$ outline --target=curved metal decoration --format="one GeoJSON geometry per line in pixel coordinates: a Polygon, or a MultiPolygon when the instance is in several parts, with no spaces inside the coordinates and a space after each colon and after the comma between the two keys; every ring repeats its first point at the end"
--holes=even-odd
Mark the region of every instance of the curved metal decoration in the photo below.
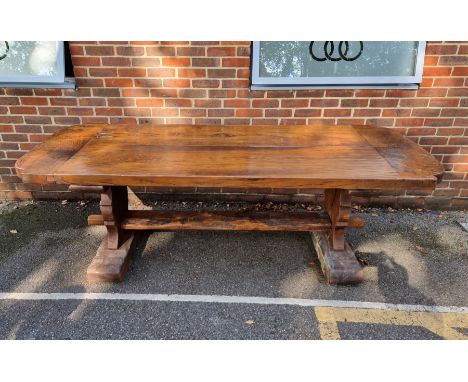
{"type": "Polygon", "coordinates": [[[8,41],[4,41],[6,49],[5,53],[1,55],[0,56],[0,60],[2,60],[7,57],[7,56],[9,52],[9,45],[8,41]]]}
{"type": "Polygon", "coordinates": [[[341,60],[348,61],[353,61],[360,57],[363,51],[363,41],[359,41],[360,48],[358,53],[354,56],[348,56],[349,48],[349,41],[340,41],[338,48],[338,53],[339,57],[333,57],[335,50],[335,45],[333,41],[325,41],[323,48],[324,57],[317,57],[313,51],[313,48],[315,41],[311,41],[309,48],[309,52],[313,59],[316,61],[322,62],[327,60],[336,62],[341,60]]]}

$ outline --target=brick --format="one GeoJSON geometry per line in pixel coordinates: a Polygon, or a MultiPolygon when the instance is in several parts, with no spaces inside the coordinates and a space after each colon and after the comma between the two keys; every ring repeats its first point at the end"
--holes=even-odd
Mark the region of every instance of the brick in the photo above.
{"type": "Polygon", "coordinates": [[[447,109],[442,109],[441,116],[449,116],[464,117],[464,118],[468,117],[468,109],[464,108],[455,108],[451,109],[445,108],[447,109]]]}
{"type": "Polygon", "coordinates": [[[464,79],[462,78],[436,78],[434,81],[434,86],[437,87],[460,87],[464,85],[464,79]]]}
{"type": "Polygon", "coordinates": [[[468,76],[468,67],[456,67],[453,69],[452,76],[468,76]]]}
{"type": "Polygon", "coordinates": [[[164,101],[165,107],[191,107],[192,105],[193,100],[191,99],[177,99],[165,98],[164,101]]]}
{"type": "Polygon", "coordinates": [[[146,54],[149,56],[175,56],[176,52],[175,48],[174,47],[160,46],[156,46],[154,47],[146,47],[146,54]]]}
{"type": "MultiPolygon", "coordinates": [[[[111,107],[122,107],[127,106],[134,107],[136,104],[136,100],[132,98],[111,98],[107,99],[107,105],[111,107]]],[[[106,100],[104,99],[96,99],[96,101],[103,101],[105,102],[101,105],[97,105],[100,106],[104,106],[106,100]]]]}
{"type": "Polygon", "coordinates": [[[294,117],[317,117],[321,116],[321,109],[296,109],[294,112],[294,117]]]}
{"type": "Polygon", "coordinates": [[[177,70],[178,74],[178,78],[202,78],[206,77],[206,70],[204,69],[179,69],[177,70]]]}
{"type": "Polygon", "coordinates": [[[17,134],[13,133],[15,134],[1,134],[2,141],[7,142],[27,142],[28,140],[28,136],[25,134],[17,134]]]}
{"type": "Polygon", "coordinates": [[[409,97],[414,97],[416,94],[416,90],[397,90],[389,89],[391,90],[386,90],[386,97],[404,98],[409,97]]]}
{"type": "Polygon", "coordinates": [[[163,57],[162,60],[162,66],[179,67],[189,67],[190,65],[190,58],[186,57],[163,57]]]}
{"type": "Polygon", "coordinates": [[[265,112],[265,117],[272,117],[276,118],[281,117],[291,117],[292,115],[292,110],[290,109],[266,109],[265,112]]]}
{"type": "Polygon", "coordinates": [[[197,108],[217,108],[221,107],[221,100],[217,99],[212,99],[214,100],[208,99],[204,100],[195,100],[195,102],[194,106],[197,108]]]}
{"type": "Polygon", "coordinates": [[[197,109],[191,108],[189,109],[180,109],[180,116],[183,117],[205,117],[207,114],[207,110],[203,109],[197,109]]]}
{"type": "Polygon", "coordinates": [[[250,67],[250,60],[249,58],[241,57],[237,57],[235,58],[223,58],[222,61],[222,66],[225,67],[234,67],[236,68],[243,67],[247,68],[250,67]]]}
{"type": "Polygon", "coordinates": [[[160,58],[153,57],[149,57],[147,58],[132,58],[131,61],[132,62],[131,66],[136,67],[144,67],[148,68],[155,67],[159,67],[161,63],[160,58]]]}
{"type": "Polygon", "coordinates": [[[129,46],[118,46],[120,47],[116,47],[116,53],[117,55],[126,56],[143,56],[145,53],[145,48],[141,47],[129,46]]]}
{"type": "Polygon", "coordinates": [[[256,99],[252,100],[252,107],[255,108],[275,108],[279,107],[279,101],[276,99],[256,99]]]}
{"type": "MultiPolygon", "coordinates": [[[[431,153],[436,155],[439,154],[455,154],[459,153],[459,147],[449,146],[442,146],[438,147],[432,147],[431,152],[431,153]]],[[[445,173],[444,176],[445,179],[447,173],[445,173]]],[[[448,138],[445,138],[446,141],[448,141],[448,138]]],[[[423,139],[429,139],[427,138],[420,138],[423,139]]],[[[433,137],[430,138],[433,139],[433,137]]]]}
{"type": "Polygon", "coordinates": [[[89,71],[89,75],[95,77],[116,77],[117,75],[117,69],[113,68],[90,68],[89,71]]]}
{"type": "MultiPolygon", "coordinates": [[[[166,87],[181,88],[185,88],[190,87],[190,80],[188,79],[164,79],[163,82],[163,86],[166,87]]],[[[193,86],[196,87],[198,86],[193,86]]]]}
{"type": "Polygon", "coordinates": [[[309,100],[305,99],[287,99],[285,100],[281,100],[281,107],[284,108],[301,108],[308,107],[309,105],[309,100]]]}
{"type": "Polygon", "coordinates": [[[68,115],[74,115],[85,116],[89,116],[94,114],[94,109],[90,107],[89,108],[79,107],[70,107],[72,108],[67,108],[68,115]]]}
{"type": "Polygon", "coordinates": [[[338,89],[334,90],[326,90],[325,95],[327,97],[352,97],[354,94],[354,90],[346,89],[340,90],[342,89],[338,89]]]}
{"type": "MultiPolygon", "coordinates": [[[[20,101],[18,97],[0,97],[0,105],[19,105],[20,103],[20,101]]],[[[34,101],[34,97],[27,97],[29,98],[23,97],[25,99],[33,99],[34,101]]],[[[25,105],[28,105],[28,103],[25,103],[25,105]]]]}
{"type": "Polygon", "coordinates": [[[236,70],[234,69],[208,69],[207,72],[209,78],[235,78],[236,76],[236,70]]]}
{"type": "Polygon", "coordinates": [[[98,89],[93,89],[93,95],[96,97],[120,97],[120,90],[118,89],[108,89],[96,88],[98,89]]]}
{"type": "Polygon", "coordinates": [[[419,140],[419,144],[422,145],[428,145],[432,146],[441,145],[446,145],[448,141],[448,138],[444,137],[423,137],[419,140]]]}
{"type": "Polygon", "coordinates": [[[267,91],[266,94],[266,98],[291,98],[294,96],[294,92],[290,90],[278,90],[274,91],[267,91]]]}
{"type": "Polygon", "coordinates": [[[455,107],[459,106],[460,99],[458,98],[432,98],[429,103],[430,108],[431,107],[455,107]]]}
{"type": "Polygon", "coordinates": [[[307,120],[305,119],[281,119],[280,121],[280,125],[305,125],[307,122],[307,120]]]}
{"type": "Polygon", "coordinates": [[[117,108],[107,107],[103,108],[99,107],[95,109],[95,112],[97,116],[118,116],[123,115],[123,109],[121,108],[117,108]]]}
{"type": "Polygon", "coordinates": [[[15,133],[19,133],[30,134],[35,133],[33,134],[38,134],[42,133],[42,129],[41,125],[18,125],[20,126],[15,126],[15,133]]]}
{"type": "Polygon", "coordinates": [[[407,117],[411,116],[412,110],[412,109],[405,108],[407,109],[402,108],[399,108],[395,109],[383,109],[382,112],[382,116],[385,117],[407,117]]]}
{"type": "Polygon", "coordinates": [[[123,57],[103,57],[101,58],[102,66],[119,67],[128,67],[132,65],[132,61],[131,58],[123,57]]]}
{"type": "Polygon", "coordinates": [[[234,98],[236,94],[236,91],[231,89],[212,89],[208,90],[208,97],[211,98],[234,98]]]}
{"type": "Polygon", "coordinates": [[[236,52],[236,48],[234,47],[208,47],[207,50],[207,56],[235,56],[236,52]]]}
{"type": "Polygon", "coordinates": [[[203,89],[179,89],[178,92],[178,96],[181,98],[205,98],[207,94],[207,90],[203,89]]]}
{"type": "Polygon", "coordinates": [[[10,105],[9,110],[11,114],[36,114],[37,112],[37,111],[36,107],[30,106],[11,106],[10,105]]]}
{"type": "Polygon", "coordinates": [[[449,144],[451,145],[464,146],[468,146],[468,137],[451,137],[449,140],[449,144]]]}
{"type": "Polygon", "coordinates": [[[140,107],[138,108],[125,108],[124,110],[124,114],[125,116],[142,117],[150,117],[152,114],[152,110],[158,110],[156,109],[144,108],[140,107]]]}
{"type": "MultiPolygon", "coordinates": [[[[341,99],[340,106],[343,107],[367,107],[369,104],[369,100],[365,99],[343,99],[342,101],[341,99]]],[[[314,101],[318,101],[316,100],[311,100],[311,102],[314,101]]],[[[332,100],[327,100],[330,101],[332,100]]]]}
{"type": "Polygon", "coordinates": [[[244,56],[249,57],[250,55],[250,46],[248,47],[237,47],[236,54],[237,52],[237,56],[244,56]]]}
{"type": "Polygon", "coordinates": [[[398,104],[399,100],[397,99],[390,99],[386,98],[388,99],[371,99],[369,103],[369,107],[396,107],[398,104]]]}
{"type": "Polygon", "coordinates": [[[452,66],[457,65],[468,65],[468,56],[464,56],[461,55],[457,56],[441,56],[439,60],[439,65],[448,65],[452,66]]]}
{"type": "Polygon", "coordinates": [[[162,107],[164,103],[162,99],[149,99],[143,98],[145,99],[137,99],[136,102],[136,106],[139,107],[162,107]]]}
{"type": "Polygon", "coordinates": [[[353,116],[356,117],[376,117],[381,115],[382,110],[380,109],[353,109],[353,116]]]}
{"type": "Polygon", "coordinates": [[[450,118],[426,118],[424,122],[424,126],[435,126],[433,127],[440,126],[452,126],[454,120],[450,118]]]}
{"type": "Polygon", "coordinates": [[[219,67],[221,62],[219,58],[211,58],[213,57],[207,58],[194,58],[196,57],[192,58],[192,67],[219,67]]]}
{"type": "Polygon", "coordinates": [[[209,110],[208,111],[208,117],[233,117],[234,115],[235,114],[233,109],[211,109],[209,110]]]}
{"type": "Polygon", "coordinates": [[[236,117],[262,117],[263,115],[263,110],[261,109],[237,109],[235,112],[236,117]]]}
{"type": "Polygon", "coordinates": [[[411,116],[416,117],[437,117],[440,115],[441,109],[433,108],[420,108],[418,109],[413,109],[411,115],[411,116]]]}
{"type": "Polygon", "coordinates": [[[161,79],[149,78],[136,78],[132,81],[134,82],[134,86],[138,88],[157,88],[162,87],[163,83],[161,79]]]}
{"type": "Polygon", "coordinates": [[[464,129],[462,128],[455,128],[445,127],[443,128],[439,128],[437,131],[437,135],[444,136],[459,136],[463,135],[464,131],[464,129]]]}
{"type": "Polygon", "coordinates": [[[86,56],[112,56],[115,54],[113,46],[86,46],[85,48],[86,56]]]}
{"type": "Polygon", "coordinates": [[[99,57],[78,57],[76,56],[72,58],[73,66],[78,67],[83,66],[87,67],[94,66],[101,66],[101,62],[99,57]]]}
{"type": "Polygon", "coordinates": [[[119,68],[118,71],[118,76],[121,77],[145,77],[147,76],[147,72],[146,68],[119,68]]]}
{"type": "Polygon", "coordinates": [[[198,56],[205,56],[206,52],[204,47],[195,47],[191,46],[189,47],[177,47],[176,51],[176,55],[180,57],[181,56],[187,56],[191,57],[198,56]]]}
{"type": "Polygon", "coordinates": [[[422,89],[419,89],[418,93],[417,91],[417,96],[420,97],[445,97],[447,94],[448,89],[442,88],[426,88],[422,89]]]}
{"type": "Polygon", "coordinates": [[[60,107],[56,106],[57,107],[39,107],[38,110],[40,115],[64,115],[66,114],[65,109],[64,107],[60,107]]]}
{"type": "MultiPolygon", "coordinates": [[[[422,126],[424,122],[424,119],[422,118],[400,118],[395,120],[395,126],[422,126]]],[[[429,129],[426,131],[430,131],[433,129],[429,129]]]]}
{"type": "MultiPolygon", "coordinates": [[[[198,80],[192,80],[192,87],[197,88],[218,88],[220,85],[220,81],[218,80],[210,79],[204,80],[200,80],[196,79],[198,80]]],[[[184,86],[187,87],[189,86],[184,86]]]]}
{"type": "Polygon", "coordinates": [[[385,94],[385,90],[369,89],[363,89],[359,90],[356,90],[355,93],[355,97],[383,97],[385,94]]]}
{"type": "Polygon", "coordinates": [[[425,53],[429,55],[433,54],[438,55],[446,55],[455,54],[457,51],[457,46],[455,45],[434,44],[433,44],[428,44],[426,48],[426,52],[425,53]]]}
{"type": "MultiPolygon", "coordinates": [[[[177,93],[179,91],[176,89],[166,89],[162,88],[164,89],[151,89],[150,91],[151,97],[177,97],[177,93]]],[[[186,89],[182,89],[180,90],[184,90],[186,89]]]]}
{"type": "Polygon", "coordinates": [[[106,78],[104,81],[106,87],[133,87],[133,80],[128,78],[106,78]]]}
{"type": "Polygon", "coordinates": [[[249,80],[237,79],[235,80],[223,80],[222,83],[223,88],[246,88],[248,87],[250,82],[249,80]]]}
{"type": "Polygon", "coordinates": [[[399,105],[402,107],[427,107],[429,102],[429,100],[427,99],[415,98],[413,99],[402,99],[399,101],[399,105]]]}
{"type": "MultiPolygon", "coordinates": [[[[312,107],[338,107],[339,103],[339,99],[328,99],[324,98],[326,99],[311,99],[309,102],[309,106],[312,107]]],[[[342,102],[345,101],[358,101],[356,100],[342,100],[342,102]]]]}
{"type": "Polygon", "coordinates": [[[339,108],[341,109],[325,109],[323,115],[325,117],[342,117],[351,116],[352,109],[345,109],[339,108]]]}
{"type": "Polygon", "coordinates": [[[452,72],[452,68],[448,67],[425,67],[423,71],[423,76],[433,77],[436,76],[450,76],[451,72],[452,72]]]}
{"type": "Polygon", "coordinates": [[[239,108],[246,108],[250,107],[250,100],[240,99],[235,99],[233,100],[225,100],[224,103],[224,107],[239,108]]]}
{"type": "Polygon", "coordinates": [[[322,90],[315,89],[311,90],[297,90],[296,93],[296,98],[304,98],[302,97],[309,98],[320,98],[324,97],[325,93],[325,90],[322,90]]]}

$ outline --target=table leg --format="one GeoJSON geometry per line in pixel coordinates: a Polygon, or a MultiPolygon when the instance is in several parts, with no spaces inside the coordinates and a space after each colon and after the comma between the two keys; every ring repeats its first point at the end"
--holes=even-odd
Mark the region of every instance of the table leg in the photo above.
{"type": "Polygon", "coordinates": [[[328,232],[312,232],[312,239],[324,274],[327,282],[331,284],[336,284],[357,283],[362,281],[363,277],[363,271],[352,250],[345,240],[345,228],[348,226],[351,213],[351,198],[348,190],[336,189],[327,189],[325,192],[325,208],[330,218],[332,227],[328,232]]]}
{"type": "Polygon", "coordinates": [[[100,246],[95,257],[88,268],[87,273],[88,278],[94,280],[117,281],[122,281],[128,267],[131,256],[131,246],[134,240],[134,233],[130,231],[126,231],[122,230],[120,225],[123,218],[128,210],[128,193],[126,187],[114,187],[107,186],[103,188],[100,205],[101,213],[104,219],[104,225],[107,231],[107,234],[100,246]]]}

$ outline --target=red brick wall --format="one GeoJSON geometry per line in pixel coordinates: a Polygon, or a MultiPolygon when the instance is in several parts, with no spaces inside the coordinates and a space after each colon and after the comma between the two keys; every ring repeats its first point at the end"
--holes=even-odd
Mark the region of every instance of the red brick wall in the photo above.
{"type": "MultiPolygon", "coordinates": [[[[63,186],[47,187],[22,184],[14,174],[14,163],[17,158],[56,131],[72,124],[91,123],[139,123],[149,121],[167,124],[176,123],[199,124],[309,124],[320,123],[335,124],[352,123],[391,127],[400,131],[420,144],[444,164],[446,172],[435,193],[415,192],[356,193],[357,201],[399,205],[457,207],[467,207],[468,200],[468,42],[432,42],[427,44],[423,82],[419,90],[309,90],[287,91],[249,91],[250,42],[70,42],[70,46],[78,90],[0,88],[0,199],[68,197],[63,186]]],[[[231,190],[185,190],[196,192],[228,192],[231,190]]],[[[300,195],[311,190],[296,190],[300,195]]],[[[155,189],[138,189],[143,192],[155,189]]],[[[301,196],[287,196],[293,199],[301,196]]]]}

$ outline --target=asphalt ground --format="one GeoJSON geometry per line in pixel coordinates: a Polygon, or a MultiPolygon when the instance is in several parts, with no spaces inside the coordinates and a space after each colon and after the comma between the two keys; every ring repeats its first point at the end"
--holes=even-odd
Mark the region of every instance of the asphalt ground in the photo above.
{"type": "MultiPolygon", "coordinates": [[[[330,286],[325,283],[308,233],[216,232],[157,232],[140,234],[133,259],[124,282],[119,284],[88,282],[85,271],[105,234],[103,227],[87,227],[86,216],[99,210],[96,203],[60,202],[0,203],[0,339],[321,339],[468,339],[468,235],[457,222],[468,221],[466,212],[447,212],[373,209],[353,211],[365,220],[366,228],[349,230],[346,238],[364,266],[365,281],[358,286],[330,286]]],[[[200,208],[215,209],[248,208],[243,205],[176,203],[166,203],[155,208],[200,208]]],[[[311,206],[283,205],[278,208],[300,209],[311,206]]],[[[259,208],[276,208],[275,204],[259,208]]]]}

